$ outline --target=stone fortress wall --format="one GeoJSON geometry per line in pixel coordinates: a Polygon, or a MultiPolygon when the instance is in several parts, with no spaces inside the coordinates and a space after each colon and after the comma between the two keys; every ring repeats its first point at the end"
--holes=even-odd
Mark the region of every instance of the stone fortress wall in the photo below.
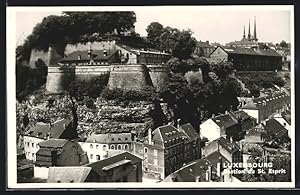
{"type": "MultiPolygon", "coordinates": [[[[110,89],[119,88],[126,90],[141,90],[148,85],[152,86],[159,90],[164,86],[168,79],[169,69],[165,64],[153,64],[149,65],[137,64],[133,64],[134,59],[130,60],[127,64],[109,65],[88,66],[64,67],[58,66],[57,63],[63,57],[57,52],[55,47],[50,47],[47,52],[33,49],[31,53],[30,62],[34,67],[35,62],[39,59],[43,60],[48,67],[48,71],[46,88],[49,93],[62,93],[67,87],[70,82],[76,78],[87,80],[103,74],[109,74],[109,79],[108,86],[110,89]]],[[[75,51],[85,51],[89,49],[92,44],[92,50],[115,49],[120,50],[126,54],[127,50],[118,46],[115,41],[104,41],[100,42],[71,44],[67,44],[64,51],[65,56],[75,51]]]]}

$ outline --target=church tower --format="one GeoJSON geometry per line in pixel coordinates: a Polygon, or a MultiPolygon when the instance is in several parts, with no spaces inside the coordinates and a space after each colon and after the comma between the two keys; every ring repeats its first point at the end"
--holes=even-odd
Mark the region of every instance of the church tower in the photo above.
{"type": "Polygon", "coordinates": [[[245,32],[245,27],[244,25],[243,35],[243,39],[247,38],[246,37],[245,32]]]}
{"type": "Polygon", "coordinates": [[[250,25],[250,21],[249,19],[249,23],[248,34],[248,41],[251,41],[251,32],[250,25]]]}
{"type": "Polygon", "coordinates": [[[254,19],[254,30],[253,39],[254,41],[258,41],[256,31],[256,16],[254,19]]]}

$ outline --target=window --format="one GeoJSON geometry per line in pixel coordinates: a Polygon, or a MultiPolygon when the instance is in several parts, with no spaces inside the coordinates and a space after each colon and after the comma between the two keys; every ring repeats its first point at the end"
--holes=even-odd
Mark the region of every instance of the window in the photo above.
{"type": "Polygon", "coordinates": [[[118,141],[121,141],[121,138],[118,138],[118,141]]]}
{"type": "Polygon", "coordinates": [[[90,159],[93,159],[93,154],[90,154],[90,159]]]}
{"type": "Polygon", "coordinates": [[[119,151],[120,149],[121,151],[122,147],[119,143],[118,148],[119,151]]]}
{"type": "Polygon", "coordinates": [[[128,144],[125,144],[124,147],[125,150],[128,150],[128,144]]]}
{"type": "Polygon", "coordinates": [[[110,139],[113,141],[114,141],[114,138],[110,139]]]}
{"type": "Polygon", "coordinates": [[[96,149],[100,148],[99,147],[98,143],[96,146],[96,149]]]}
{"type": "Polygon", "coordinates": [[[94,145],[90,144],[90,148],[93,148],[93,146],[94,145]]]}
{"type": "Polygon", "coordinates": [[[100,160],[100,155],[96,155],[96,160],[100,160]]]}
{"type": "Polygon", "coordinates": [[[144,153],[147,153],[148,151],[148,149],[146,148],[144,148],[144,153]]]}
{"type": "Polygon", "coordinates": [[[114,145],[112,145],[111,144],[110,149],[114,149],[114,145]]]}
{"type": "Polygon", "coordinates": [[[36,154],[32,153],[32,157],[35,157],[35,155],[36,154]]]}
{"type": "Polygon", "coordinates": [[[34,143],[32,143],[32,147],[34,147],[34,143]]]}
{"type": "Polygon", "coordinates": [[[126,136],[125,140],[127,141],[128,139],[126,136]]]}
{"type": "Polygon", "coordinates": [[[154,149],[154,156],[157,156],[158,154],[158,153],[157,149],[154,149]]]}
{"type": "Polygon", "coordinates": [[[107,150],[106,149],[106,145],[103,145],[103,151],[107,150]]]}

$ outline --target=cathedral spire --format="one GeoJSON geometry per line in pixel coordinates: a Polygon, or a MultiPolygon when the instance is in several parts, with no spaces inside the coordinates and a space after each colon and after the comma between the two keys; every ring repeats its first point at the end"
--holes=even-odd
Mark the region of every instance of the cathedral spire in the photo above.
{"type": "Polygon", "coordinates": [[[253,38],[256,42],[258,39],[257,40],[256,27],[256,17],[254,17],[254,32],[253,36],[254,36],[253,38]]]}
{"type": "Polygon", "coordinates": [[[243,37],[244,38],[246,38],[245,31],[245,26],[244,24],[243,37]]]}
{"type": "Polygon", "coordinates": [[[249,18],[249,22],[248,35],[248,39],[250,42],[251,38],[251,33],[250,24],[250,20],[249,18]]]}

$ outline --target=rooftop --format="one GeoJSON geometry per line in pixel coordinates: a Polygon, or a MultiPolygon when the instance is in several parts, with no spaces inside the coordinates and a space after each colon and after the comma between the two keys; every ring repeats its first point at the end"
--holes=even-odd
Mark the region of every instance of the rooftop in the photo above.
{"type": "Polygon", "coordinates": [[[190,123],[186,123],[188,124],[181,125],[179,128],[183,130],[186,135],[191,139],[195,139],[199,138],[199,134],[197,132],[190,123]]]}
{"type": "Polygon", "coordinates": [[[251,55],[262,56],[272,56],[281,57],[281,55],[279,53],[272,49],[254,49],[239,47],[225,47],[223,48],[222,48],[226,53],[233,54],[251,55]]]}
{"type": "Polygon", "coordinates": [[[223,114],[210,118],[220,127],[222,127],[227,128],[237,124],[237,122],[234,118],[233,120],[233,117],[228,114],[223,114]]]}
{"type": "MultiPolygon", "coordinates": [[[[61,60],[60,61],[60,62],[73,61],[88,61],[91,59],[88,54],[89,51],[88,50],[86,51],[75,51],[71,53],[66,57],[61,60]]],[[[92,59],[96,61],[107,60],[118,51],[116,50],[92,50],[91,53],[92,59]]]]}
{"type": "Polygon", "coordinates": [[[124,162],[129,163],[127,162],[129,160],[132,165],[136,164],[142,161],[142,159],[128,152],[124,152],[120,154],[119,154],[103,160],[97,161],[97,162],[85,165],[85,166],[90,167],[99,175],[101,176],[105,176],[107,174],[105,171],[112,168],[116,166],[120,166],[124,164],[124,162]],[[113,167],[111,166],[114,165],[113,167]],[[125,159],[126,161],[124,161],[125,159]]]}
{"type": "Polygon", "coordinates": [[[29,131],[28,130],[25,134],[29,136],[34,137],[40,138],[43,139],[48,137],[46,136],[50,136],[50,138],[54,138],[57,139],[62,138],[62,136],[64,132],[71,123],[72,121],[68,119],[63,119],[58,121],[57,121],[50,125],[51,124],[41,123],[36,123],[35,127],[34,125],[29,131]]]}
{"type": "Polygon", "coordinates": [[[101,134],[93,133],[88,137],[87,138],[86,142],[102,143],[127,143],[132,141],[131,137],[131,133],[115,133],[101,134]]]}
{"type": "Polygon", "coordinates": [[[48,139],[50,140],[43,141],[39,143],[39,146],[42,148],[61,148],[69,141],[65,139],[48,139]]]}
{"type": "Polygon", "coordinates": [[[48,177],[47,183],[76,183],[85,182],[87,177],[92,169],[91,167],[77,166],[75,167],[51,167],[49,168],[48,177]]]}

